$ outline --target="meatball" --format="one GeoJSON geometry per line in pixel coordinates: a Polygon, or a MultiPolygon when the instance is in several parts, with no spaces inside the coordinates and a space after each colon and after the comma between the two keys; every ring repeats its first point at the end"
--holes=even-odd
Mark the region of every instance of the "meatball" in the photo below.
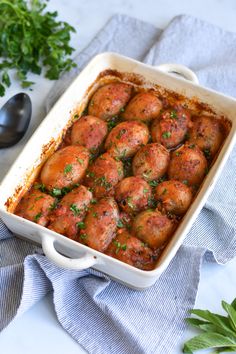
{"type": "Polygon", "coordinates": [[[88,212],[86,217],[79,237],[81,242],[98,251],[103,252],[105,251],[109,244],[115,236],[117,225],[119,218],[119,214],[117,204],[113,198],[101,198],[97,204],[94,204],[88,212]]]}
{"type": "Polygon", "coordinates": [[[190,188],[184,184],[178,181],[174,180],[166,181],[161,183],[156,187],[155,192],[155,197],[158,202],[160,202],[158,205],[158,209],[161,211],[178,215],[182,215],[186,212],[189,207],[192,200],[192,193],[190,188]]]}
{"type": "Polygon", "coordinates": [[[131,235],[125,230],[121,230],[117,235],[112,241],[108,247],[106,254],[121,261],[140,269],[145,270],[151,270],[155,267],[155,263],[157,258],[153,250],[152,250],[145,244],[137,238],[131,235]]]}
{"type": "Polygon", "coordinates": [[[48,217],[53,207],[55,202],[55,198],[40,191],[40,190],[33,189],[24,196],[17,207],[15,214],[24,218],[39,224],[39,225],[46,226],[49,220],[48,217]]]}
{"type": "Polygon", "coordinates": [[[147,122],[153,119],[157,118],[162,108],[162,103],[155,94],[146,92],[142,92],[144,93],[139,93],[134,96],[128,104],[125,110],[122,114],[122,118],[126,120],[140,120],[144,122],[147,122]]]}
{"type": "Polygon", "coordinates": [[[177,146],[183,141],[185,137],[189,127],[191,126],[190,113],[186,110],[182,108],[178,108],[178,110],[170,109],[166,110],[161,114],[160,118],[154,120],[152,126],[151,130],[151,134],[153,142],[157,142],[162,144],[167,148],[172,148],[177,146]]]}
{"type": "Polygon", "coordinates": [[[176,226],[175,221],[170,219],[165,215],[163,215],[158,211],[151,210],[149,209],[138,214],[134,220],[132,228],[132,233],[138,238],[149,245],[153,249],[159,248],[165,245],[170,238],[172,236],[176,226]]]}
{"type": "Polygon", "coordinates": [[[185,184],[198,188],[202,181],[207,171],[207,167],[208,167],[206,159],[202,151],[195,145],[187,143],[181,147],[177,151],[172,152],[169,166],[168,171],[168,175],[169,179],[179,180],[185,184]]]}
{"type": "Polygon", "coordinates": [[[114,186],[122,179],[124,175],[123,166],[122,161],[116,160],[107,153],[99,156],[94,162],[88,169],[84,181],[85,185],[93,190],[95,197],[99,198],[106,195],[110,195],[110,196],[114,195],[114,186]]]}
{"type": "Polygon", "coordinates": [[[134,157],[132,164],[132,168],[134,176],[142,176],[145,180],[150,181],[157,179],[163,176],[166,172],[168,167],[169,159],[170,159],[168,150],[160,144],[156,143],[152,143],[147,145],[143,147],[138,151],[134,157]]]}
{"type": "Polygon", "coordinates": [[[124,179],[116,186],[115,191],[115,198],[120,208],[127,213],[135,213],[142,210],[146,208],[151,197],[151,188],[147,182],[140,177],[136,177],[132,176],[133,177],[128,177],[124,179]]]}
{"type": "Polygon", "coordinates": [[[81,185],[73,190],[63,197],[59,203],[50,216],[50,222],[49,229],[64,235],[70,238],[75,239],[78,232],[79,223],[82,221],[92,198],[92,193],[85,187],[81,185]]]}
{"type": "Polygon", "coordinates": [[[104,120],[107,120],[112,117],[119,114],[120,112],[130,99],[132,92],[132,86],[124,83],[116,82],[115,83],[107,84],[98,89],[94,94],[92,98],[89,103],[88,110],[89,115],[92,115],[100,118],[104,120]]]}
{"type": "Polygon", "coordinates": [[[222,142],[223,138],[223,133],[222,128],[219,121],[215,118],[210,117],[206,116],[201,116],[193,118],[193,125],[189,132],[189,142],[192,144],[197,144],[200,149],[204,152],[207,157],[212,158],[217,152],[222,142]]]}
{"type": "Polygon", "coordinates": [[[48,190],[52,190],[54,188],[60,189],[64,187],[69,187],[81,181],[84,176],[86,170],[88,166],[89,160],[89,151],[85,147],[79,146],[68,146],[64,148],[57,151],[47,160],[42,169],[41,174],[41,180],[48,190]]]}
{"type": "Polygon", "coordinates": [[[148,127],[144,124],[140,122],[136,121],[128,122],[123,122],[119,124],[114,128],[112,129],[107,138],[105,144],[105,149],[108,150],[111,155],[119,158],[126,157],[130,157],[134,155],[139,149],[143,145],[147,145],[149,138],[149,132],[148,127]]]}
{"type": "Polygon", "coordinates": [[[86,147],[92,153],[97,152],[102,144],[107,134],[108,130],[106,122],[96,117],[92,116],[83,116],[77,121],[73,124],[71,134],[71,145],[80,145],[86,147]]]}

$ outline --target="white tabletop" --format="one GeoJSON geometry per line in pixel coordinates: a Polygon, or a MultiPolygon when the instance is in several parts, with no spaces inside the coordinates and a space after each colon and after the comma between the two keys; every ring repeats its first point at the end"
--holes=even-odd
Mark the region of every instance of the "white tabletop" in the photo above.
{"type": "MultiPolygon", "coordinates": [[[[58,10],[60,18],[72,24],[79,31],[72,37],[72,45],[79,51],[85,47],[96,33],[114,13],[122,13],[142,19],[159,27],[164,28],[175,15],[187,13],[217,25],[227,30],[236,32],[236,24],[235,17],[236,5],[235,0],[200,0],[196,1],[180,0],[148,0],[142,1],[124,0],[82,0],[78,1],[68,0],[51,0],[48,7],[53,10],[58,10]]],[[[54,309],[51,294],[9,325],[0,335],[0,343],[1,353],[8,354],[31,354],[52,353],[63,354],[86,353],[63,329],[57,319],[54,309]]],[[[217,312],[221,311],[220,303],[223,298],[230,303],[236,295],[236,280],[235,276],[236,258],[225,266],[203,263],[199,288],[196,304],[196,308],[207,308],[217,312]]],[[[43,102],[54,82],[32,75],[28,79],[36,82],[34,89],[30,94],[33,104],[33,115],[29,130],[21,142],[14,147],[1,151],[1,159],[0,180],[2,178],[25,144],[45,115],[43,102]]],[[[12,95],[22,90],[15,80],[4,98],[0,98],[0,106],[12,95]]],[[[194,331],[188,330],[184,335],[173,354],[181,353],[182,343],[188,338],[194,335],[194,331]]]]}

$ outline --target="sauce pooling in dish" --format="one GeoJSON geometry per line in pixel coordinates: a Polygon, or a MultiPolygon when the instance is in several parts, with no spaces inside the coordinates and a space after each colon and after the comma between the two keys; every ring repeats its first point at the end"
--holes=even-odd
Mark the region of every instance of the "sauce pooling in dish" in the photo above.
{"type": "Polygon", "coordinates": [[[46,227],[71,239],[140,269],[145,270],[153,270],[161,252],[173,236],[175,231],[191,204],[213,160],[220,148],[225,134],[224,127],[220,119],[193,111],[178,102],[169,101],[153,90],[139,90],[128,83],[114,82],[102,86],[95,92],[89,102],[84,115],[76,120],[68,132],[61,147],[51,155],[42,167],[38,180],[20,201],[16,209],[15,214],[46,227]]]}

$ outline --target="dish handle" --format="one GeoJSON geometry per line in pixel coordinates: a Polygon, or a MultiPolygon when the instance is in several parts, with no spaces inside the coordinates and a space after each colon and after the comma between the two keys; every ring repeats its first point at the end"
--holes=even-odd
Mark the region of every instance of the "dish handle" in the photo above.
{"type": "Polygon", "coordinates": [[[96,257],[90,254],[86,253],[81,257],[76,259],[68,258],[67,257],[60,254],[55,248],[55,243],[56,239],[58,241],[53,235],[45,234],[40,233],[40,234],[42,241],[42,245],[43,251],[47,258],[57,265],[57,266],[68,269],[79,270],[83,270],[88,268],[98,263],[98,261],[96,257]]]}
{"type": "Polygon", "coordinates": [[[165,73],[171,74],[175,76],[176,77],[181,77],[192,82],[196,84],[199,84],[199,81],[196,75],[192,70],[187,67],[183,65],[179,64],[165,63],[167,64],[163,64],[156,66],[156,68],[165,73]]]}

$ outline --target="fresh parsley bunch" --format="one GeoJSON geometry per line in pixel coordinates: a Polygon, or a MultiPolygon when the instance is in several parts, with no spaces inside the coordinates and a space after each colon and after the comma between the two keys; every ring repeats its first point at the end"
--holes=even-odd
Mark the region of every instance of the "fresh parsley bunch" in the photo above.
{"type": "Polygon", "coordinates": [[[58,79],[62,71],[68,71],[76,64],[68,57],[74,49],[69,45],[71,32],[75,32],[75,29],[66,22],[56,21],[57,12],[45,12],[47,4],[40,0],[33,0],[29,2],[22,0],[0,0],[0,55],[1,59],[0,64],[0,96],[4,96],[6,87],[10,86],[11,82],[9,74],[9,69],[16,69],[17,76],[20,81],[23,88],[29,87],[34,83],[27,80],[27,73],[32,72],[36,74],[40,74],[42,70],[42,66],[46,68],[45,77],[52,80],[58,79]]]}
{"type": "Polygon", "coordinates": [[[197,350],[213,348],[215,350],[211,353],[213,354],[229,352],[236,352],[236,298],[231,304],[229,304],[222,300],[222,307],[226,312],[228,316],[224,316],[217,314],[211,312],[206,310],[192,310],[191,313],[201,318],[202,319],[194,318],[188,318],[187,322],[193,326],[203,331],[203,333],[191,339],[184,344],[183,353],[192,353],[197,350]]]}

